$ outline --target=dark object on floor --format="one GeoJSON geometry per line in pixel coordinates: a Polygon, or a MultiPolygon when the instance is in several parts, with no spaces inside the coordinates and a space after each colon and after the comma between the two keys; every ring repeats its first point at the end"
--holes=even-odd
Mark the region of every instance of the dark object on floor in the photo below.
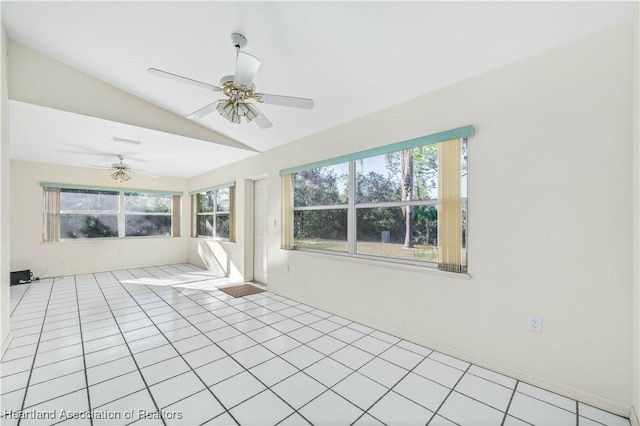
{"type": "Polygon", "coordinates": [[[20,284],[29,283],[31,282],[31,279],[32,275],[30,270],[24,270],[20,271],[10,272],[10,284],[11,286],[20,284]]]}
{"type": "Polygon", "coordinates": [[[266,291],[250,284],[241,284],[237,285],[222,287],[218,287],[219,290],[224,292],[236,298],[258,293],[266,291]]]}

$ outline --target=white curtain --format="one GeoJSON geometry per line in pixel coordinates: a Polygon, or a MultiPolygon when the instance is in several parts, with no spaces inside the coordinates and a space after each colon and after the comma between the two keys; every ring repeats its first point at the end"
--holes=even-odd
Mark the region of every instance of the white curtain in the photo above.
{"type": "Polygon", "coordinates": [[[181,195],[172,195],[172,237],[181,237],[181,195]]]}
{"type": "Polygon", "coordinates": [[[463,252],[462,241],[462,208],[461,185],[461,141],[459,138],[438,143],[438,267],[442,270],[456,272],[466,272],[466,256],[463,252]]]}
{"type": "Polygon", "coordinates": [[[60,238],[60,188],[53,188],[45,187],[44,190],[45,215],[44,238],[44,242],[58,242],[60,238]]]}
{"type": "Polygon", "coordinates": [[[190,225],[191,231],[191,237],[197,237],[197,218],[198,202],[199,194],[192,194],[191,197],[191,227],[190,225]]]}
{"type": "Polygon", "coordinates": [[[231,186],[229,189],[229,242],[235,242],[236,237],[235,232],[235,186],[231,186]]]}

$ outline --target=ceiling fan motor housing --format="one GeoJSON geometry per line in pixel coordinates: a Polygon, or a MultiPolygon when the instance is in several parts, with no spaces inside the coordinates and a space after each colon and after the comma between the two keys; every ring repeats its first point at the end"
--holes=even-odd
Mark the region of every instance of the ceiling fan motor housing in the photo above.
{"type": "Polygon", "coordinates": [[[232,42],[234,46],[238,49],[244,48],[247,44],[248,43],[246,37],[239,33],[232,33],[230,37],[232,42]]]}

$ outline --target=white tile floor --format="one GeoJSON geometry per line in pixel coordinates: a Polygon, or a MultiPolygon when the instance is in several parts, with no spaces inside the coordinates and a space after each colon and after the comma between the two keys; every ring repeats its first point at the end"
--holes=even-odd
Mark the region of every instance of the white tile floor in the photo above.
{"type": "Polygon", "coordinates": [[[531,424],[538,425],[629,425],[629,420],[352,322],[268,292],[235,299],[215,288],[231,281],[214,276],[192,265],[182,264],[56,278],[11,288],[11,323],[13,339],[0,364],[1,424],[188,425],[350,425],[500,425],[531,424]]]}

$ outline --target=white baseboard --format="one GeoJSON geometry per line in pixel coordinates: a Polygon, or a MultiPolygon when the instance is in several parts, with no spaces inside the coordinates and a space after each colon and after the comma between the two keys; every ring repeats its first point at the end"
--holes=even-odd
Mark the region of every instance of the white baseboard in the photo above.
{"type": "Polygon", "coordinates": [[[640,417],[634,408],[635,407],[631,407],[629,414],[630,419],[631,423],[632,426],[640,426],[640,417]]]}
{"type": "Polygon", "coordinates": [[[13,337],[10,331],[3,342],[1,349],[0,358],[3,357],[13,338],[13,337]]]}
{"type": "MultiPolygon", "coordinates": [[[[296,295],[270,288],[269,291],[312,306],[330,313],[341,316],[395,336],[457,358],[473,364],[522,381],[601,409],[625,417],[629,416],[632,407],[607,398],[577,389],[519,369],[512,368],[475,354],[452,347],[441,342],[433,341],[416,336],[358,316],[351,313],[339,311],[331,307],[318,303],[303,301],[296,295]]],[[[639,426],[636,414],[636,421],[634,425],[639,426]]]]}

